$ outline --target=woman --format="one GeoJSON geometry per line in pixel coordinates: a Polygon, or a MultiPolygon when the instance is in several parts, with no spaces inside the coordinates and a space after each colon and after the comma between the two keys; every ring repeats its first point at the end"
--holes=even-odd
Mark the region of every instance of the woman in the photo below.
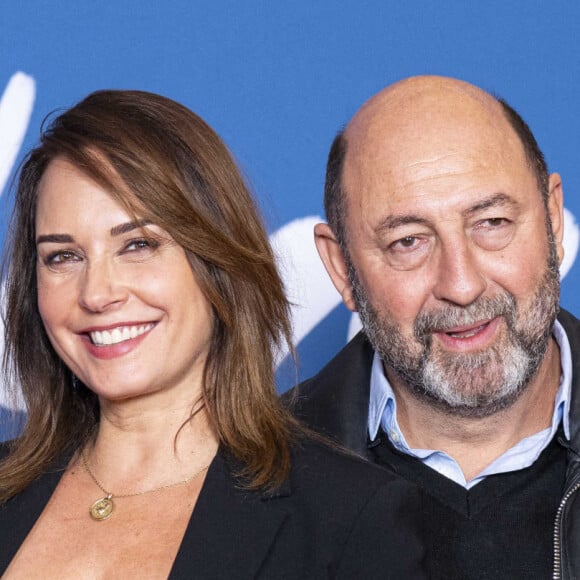
{"type": "Polygon", "coordinates": [[[5,578],[131,577],[150,578],[271,578],[368,577],[376,572],[385,577],[419,577],[420,549],[405,528],[415,510],[415,491],[388,475],[308,440],[276,401],[273,371],[274,349],[290,338],[289,309],[266,236],[249,193],[223,142],[201,119],[184,107],[159,95],[133,91],[97,91],[55,119],[42,134],[40,145],[27,156],[19,177],[7,262],[6,370],[23,391],[29,416],[22,435],[5,447],[0,473],[0,563],[5,578]]]}

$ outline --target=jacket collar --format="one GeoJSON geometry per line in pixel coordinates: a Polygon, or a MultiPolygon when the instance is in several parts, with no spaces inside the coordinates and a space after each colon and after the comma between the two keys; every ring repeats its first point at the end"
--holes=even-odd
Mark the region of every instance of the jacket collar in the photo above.
{"type": "MultiPolygon", "coordinates": [[[[287,480],[273,493],[258,491],[250,491],[241,487],[240,482],[234,475],[240,466],[227,458],[220,448],[209,469],[203,487],[184,535],[170,574],[172,580],[196,577],[208,578],[255,577],[257,572],[287,515],[286,503],[282,499],[291,495],[291,481],[287,480]]],[[[17,496],[0,507],[0,535],[3,539],[0,555],[0,574],[6,569],[41,514],[59,482],[70,458],[69,454],[55,462],[54,466],[17,496]]]]}
{"type": "Polygon", "coordinates": [[[196,577],[211,578],[252,578],[257,576],[259,569],[267,555],[280,527],[289,515],[284,501],[273,501],[291,495],[290,484],[288,480],[274,493],[243,489],[235,476],[236,466],[221,451],[213,461],[196,504],[169,577],[172,580],[196,577]]]}
{"type": "Polygon", "coordinates": [[[2,537],[2,547],[0,551],[0,575],[5,571],[41,514],[50,499],[70,460],[71,454],[67,453],[53,463],[46,473],[37,479],[19,494],[0,507],[0,537],[2,537]]]}
{"type": "Polygon", "coordinates": [[[558,318],[565,330],[569,341],[572,354],[572,381],[570,411],[570,445],[577,455],[579,461],[580,459],[580,428],[580,321],[565,310],[561,310],[558,318]]]}

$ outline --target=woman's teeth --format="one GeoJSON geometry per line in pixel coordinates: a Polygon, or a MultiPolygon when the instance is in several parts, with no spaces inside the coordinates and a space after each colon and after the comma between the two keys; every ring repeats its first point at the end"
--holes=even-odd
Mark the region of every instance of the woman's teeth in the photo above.
{"type": "Polygon", "coordinates": [[[91,332],[90,335],[91,341],[98,346],[106,346],[115,344],[135,338],[149,331],[154,325],[150,323],[145,325],[117,327],[111,330],[95,331],[91,332]]]}

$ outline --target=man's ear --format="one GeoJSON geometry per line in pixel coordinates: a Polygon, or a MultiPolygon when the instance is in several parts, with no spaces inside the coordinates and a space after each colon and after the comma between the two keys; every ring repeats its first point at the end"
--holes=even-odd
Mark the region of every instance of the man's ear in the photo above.
{"type": "Polygon", "coordinates": [[[344,256],[339,244],[332,230],[328,224],[324,223],[318,223],[314,229],[315,241],[318,252],[327,272],[329,275],[335,287],[340,294],[344,303],[348,309],[354,312],[356,308],[352,293],[352,289],[348,274],[348,270],[344,256]]]}
{"type": "Polygon", "coordinates": [[[549,177],[548,190],[547,209],[551,224],[560,264],[562,263],[564,256],[563,238],[564,232],[564,217],[563,213],[564,209],[562,181],[560,175],[556,173],[552,173],[549,177]]]}

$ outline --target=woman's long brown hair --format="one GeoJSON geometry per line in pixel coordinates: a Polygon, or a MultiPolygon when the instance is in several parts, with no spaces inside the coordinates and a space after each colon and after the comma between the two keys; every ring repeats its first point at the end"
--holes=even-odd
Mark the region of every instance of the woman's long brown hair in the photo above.
{"type": "Polygon", "coordinates": [[[225,144],[205,122],[187,108],[165,97],[140,91],[98,91],[55,118],[42,133],[40,144],[28,154],[20,171],[4,263],[6,304],[4,365],[6,381],[22,391],[28,416],[22,435],[11,443],[9,455],[0,463],[0,503],[20,492],[48,468],[54,459],[85,444],[100,419],[97,397],[82,384],[74,386],[73,376],[55,352],[47,336],[37,306],[35,216],[39,183],[50,161],[62,156],[98,183],[129,211],[165,229],[185,250],[198,281],[214,312],[213,335],[203,381],[203,402],[222,445],[242,465],[241,473],[250,487],[274,488],[284,480],[290,468],[290,438],[295,422],[277,401],[274,378],[275,349],[291,342],[289,307],[261,219],[246,185],[225,144]]]}

